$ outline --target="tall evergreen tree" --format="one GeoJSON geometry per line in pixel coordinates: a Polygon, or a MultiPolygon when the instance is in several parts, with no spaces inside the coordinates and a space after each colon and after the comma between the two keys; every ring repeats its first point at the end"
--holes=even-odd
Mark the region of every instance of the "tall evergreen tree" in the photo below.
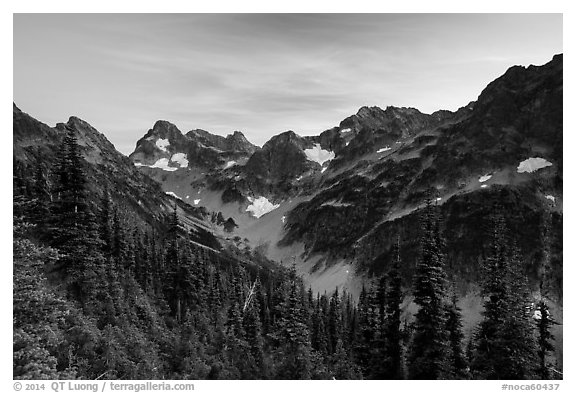
{"type": "Polygon", "coordinates": [[[421,255],[416,268],[414,287],[414,301],[419,307],[415,317],[414,328],[414,334],[410,348],[408,370],[410,379],[443,379],[447,377],[447,334],[445,328],[445,320],[444,305],[446,300],[444,263],[439,241],[439,234],[433,207],[428,203],[424,212],[423,231],[421,239],[421,255]]]}
{"type": "Polygon", "coordinates": [[[255,364],[254,377],[257,378],[262,378],[267,376],[267,371],[264,362],[264,344],[262,334],[262,327],[259,310],[260,310],[259,298],[256,293],[260,291],[260,285],[256,282],[254,287],[255,295],[250,300],[243,311],[243,321],[245,336],[249,347],[249,351],[255,364]]]}
{"type": "Polygon", "coordinates": [[[317,351],[323,356],[327,356],[328,352],[328,337],[325,324],[323,311],[322,310],[320,296],[319,293],[315,302],[314,307],[312,318],[311,343],[313,348],[317,351]]]}
{"type": "Polygon", "coordinates": [[[312,370],[313,366],[312,362],[310,336],[305,313],[302,308],[301,285],[302,285],[296,277],[295,269],[293,266],[290,272],[289,291],[286,307],[286,314],[283,316],[284,322],[281,324],[284,328],[282,340],[282,345],[279,353],[278,366],[276,377],[280,379],[310,379],[312,375],[312,370]]]}
{"type": "Polygon", "coordinates": [[[357,341],[354,348],[355,358],[361,369],[362,374],[368,378],[372,376],[373,372],[375,351],[373,343],[375,342],[378,331],[377,316],[373,293],[373,291],[368,291],[363,285],[359,298],[357,316],[359,328],[358,327],[357,341]]]}
{"type": "Polygon", "coordinates": [[[402,379],[404,375],[403,368],[403,360],[401,321],[401,305],[403,296],[402,294],[400,268],[400,242],[398,237],[394,250],[394,257],[392,265],[388,275],[389,288],[386,298],[386,320],[384,333],[386,342],[385,354],[386,354],[385,368],[385,373],[384,377],[388,379],[402,379]]]}
{"type": "Polygon", "coordinates": [[[329,353],[331,354],[335,353],[337,341],[342,339],[343,328],[342,323],[342,316],[340,300],[338,288],[336,288],[333,294],[330,299],[328,314],[328,323],[329,353]]]}
{"type": "Polygon", "coordinates": [[[461,310],[457,303],[457,298],[455,293],[453,293],[451,301],[446,307],[447,320],[446,323],[446,330],[448,331],[450,348],[449,355],[449,369],[451,372],[450,379],[467,379],[468,375],[467,371],[468,367],[466,356],[464,355],[463,342],[464,335],[461,328],[463,328],[461,310]]]}
{"type": "Polygon", "coordinates": [[[485,298],[483,317],[475,336],[475,349],[471,366],[471,370],[475,378],[486,379],[524,379],[533,378],[536,366],[535,362],[536,354],[533,322],[530,313],[530,305],[527,284],[516,249],[509,241],[505,221],[500,213],[495,214],[491,251],[485,263],[485,279],[481,290],[485,298]]]}
{"type": "Polygon", "coordinates": [[[84,161],[81,156],[74,128],[68,128],[60,154],[56,186],[56,197],[52,204],[53,215],[51,224],[52,240],[52,245],[60,250],[63,254],[61,261],[66,272],[71,291],[83,304],[86,310],[92,312],[100,308],[99,304],[104,293],[103,283],[100,279],[104,271],[104,259],[101,253],[101,244],[98,234],[97,224],[88,199],[86,186],[87,182],[84,170],[84,161]]]}

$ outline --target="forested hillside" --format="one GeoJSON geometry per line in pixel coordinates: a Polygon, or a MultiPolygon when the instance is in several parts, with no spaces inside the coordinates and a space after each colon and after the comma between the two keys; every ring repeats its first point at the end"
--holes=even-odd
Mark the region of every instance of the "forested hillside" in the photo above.
{"type": "Polygon", "coordinates": [[[445,269],[447,263],[444,236],[438,207],[430,203],[420,211],[419,249],[412,289],[418,310],[412,324],[400,319],[404,291],[399,269],[404,262],[397,250],[392,268],[372,287],[363,289],[358,302],[345,292],[315,294],[305,287],[294,266],[274,266],[255,253],[240,257],[199,243],[181,222],[176,210],[160,216],[166,231],[157,231],[155,225],[131,226],[126,207],[114,202],[116,190],[104,189],[97,199],[88,193],[86,172],[90,165],[81,154],[75,128],[68,128],[53,169],[44,163],[15,161],[14,182],[14,361],[13,376],[19,379],[473,379],[548,379],[560,376],[548,356],[552,348],[551,321],[545,300],[533,305],[526,278],[497,206],[494,210],[491,250],[481,263],[485,270],[483,319],[470,341],[464,342],[457,294],[445,269]]]}

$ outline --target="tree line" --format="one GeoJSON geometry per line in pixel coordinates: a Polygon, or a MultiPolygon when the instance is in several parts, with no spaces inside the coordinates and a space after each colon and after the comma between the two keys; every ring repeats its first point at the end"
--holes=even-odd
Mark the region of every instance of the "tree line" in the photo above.
{"type": "Polygon", "coordinates": [[[39,163],[29,168],[14,162],[14,211],[13,378],[30,379],[468,379],[549,379],[558,377],[549,363],[553,339],[550,330],[554,323],[545,299],[533,304],[518,252],[510,242],[503,218],[494,218],[492,242],[483,263],[485,280],[481,283],[484,308],[480,325],[465,343],[457,293],[447,274],[441,223],[436,208],[429,203],[422,213],[421,250],[412,285],[403,285],[400,273],[402,261],[398,239],[388,273],[362,289],[358,299],[338,288],[332,293],[316,294],[306,287],[293,266],[262,269],[255,264],[193,242],[179,221],[176,208],[164,218],[163,231],[135,226],[126,213],[112,201],[111,190],[104,189],[96,204],[88,193],[86,169],[73,129],[68,130],[53,174],[39,163]],[[410,293],[417,310],[412,319],[405,316],[406,294],[410,293]]]}

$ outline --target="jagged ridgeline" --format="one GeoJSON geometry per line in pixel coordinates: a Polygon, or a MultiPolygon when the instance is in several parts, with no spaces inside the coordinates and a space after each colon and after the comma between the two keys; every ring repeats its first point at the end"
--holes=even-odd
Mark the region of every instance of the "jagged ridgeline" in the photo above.
{"type": "Polygon", "coordinates": [[[513,67],[483,90],[478,99],[455,112],[439,111],[429,115],[412,108],[364,108],[318,136],[299,136],[292,130],[273,137],[261,148],[253,145],[238,131],[224,138],[199,129],[183,133],[168,121],[158,121],[139,141],[129,158],[118,153],[106,137],[78,117],[51,128],[14,107],[14,378],[41,379],[561,379],[562,375],[562,55],[542,67],[513,67]]]}

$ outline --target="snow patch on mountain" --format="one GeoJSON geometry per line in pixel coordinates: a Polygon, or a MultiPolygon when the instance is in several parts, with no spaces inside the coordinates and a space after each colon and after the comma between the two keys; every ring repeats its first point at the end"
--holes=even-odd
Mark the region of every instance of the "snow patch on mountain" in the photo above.
{"type": "Polygon", "coordinates": [[[489,187],[485,184],[481,185],[481,188],[485,188],[489,187]]]}
{"type": "Polygon", "coordinates": [[[223,169],[224,169],[224,170],[236,165],[237,165],[237,162],[235,161],[228,161],[225,165],[223,169]]]}
{"type": "Polygon", "coordinates": [[[152,165],[146,165],[138,162],[134,163],[135,166],[140,167],[147,166],[145,167],[156,168],[161,169],[167,171],[176,171],[178,168],[168,166],[169,162],[167,158],[162,158],[158,160],[152,165]]]}
{"type": "Polygon", "coordinates": [[[169,166],[169,162],[167,158],[162,158],[158,160],[152,165],[148,167],[155,168],[157,168],[162,169],[166,171],[174,171],[178,169],[179,168],[171,167],[169,166]]]}
{"type": "Polygon", "coordinates": [[[181,200],[182,199],[173,192],[169,191],[164,193],[166,193],[166,194],[181,200]]]}
{"type": "Polygon", "coordinates": [[[392,149],[388,146],[387,146],[383,148],[382,148],[377,151],[377,153],[380,153],[391,150],[392,149]]]}
{"type": "Polygon", "coordinates": [[[166,149],[170,144],[168,139],[163,139],[159,138],[155,143],[158,148],[165,152],[167,152],[167,149],[166,149]]]}
{"type": "Polygon", "coordinates": [[[344,128],[346,129],[341,129],[340,131],[342,134],[351,132],[351,129],[349,128],[344,128]]]}
{"type": "Polygon", "coordinates": [[[517,170],[518,173],[522,173],[526,172],[531,173],[543,168],[554,165],[546,160],[542,158],[538,157],[532,157],[519,163],[517,170]]]}
{"type": "Polygon", "coordinates": [[[198,205],[201,200],[202,199],[195,199],[194,202],[195,205],[198,205]]]}
{"type": "Polygon", "coordinates": [[[492,176],[491,174],[487,174],[482,176],[481,176],[478,181],[481,183],[488,181],[492,176]]]}
{"type": "Polygon", "coordinates": [[[171,157],[171,161],[179,164],[181,168],[185,168],[188,167],[189,162],[187,158],[187,154],[183,153],[176,153],[171,157]]]}
{"type": "Polygon", "coordinates": [[[554,204],[555,202],[555,197],[551,195],[546,195],[545,198],[553,202],[554,204]]]}
{"type": "Polygon", "coordinates": [[[317,162],[318,164],[322,165],[326,162],[331,160],[335,158],[335,153],[331,151],[325,150],[321,148],[320,144],[315,144],[313,148],[309,149],[305,149],[304,152],[306,156],[309,161],[317,162]]]}
{"type": "Polygon", "coordinates": [[[274,210],[280,206],[279,204],[273,205],[266,197],[262,196],[255,199],[249,196],[248,199],[251,203],[246,209],[247,212],[251,212],[254,216],[254,217],[259,218],[264,215],[274,210]]]}
{"type": "Polygon", "coordinates": [[[349,203],[347,203],[341,202],[340,200],[331,200],[323,203],[320,207],[326,206],[339,207],[348,207],[353,205],[349,203]]]}

